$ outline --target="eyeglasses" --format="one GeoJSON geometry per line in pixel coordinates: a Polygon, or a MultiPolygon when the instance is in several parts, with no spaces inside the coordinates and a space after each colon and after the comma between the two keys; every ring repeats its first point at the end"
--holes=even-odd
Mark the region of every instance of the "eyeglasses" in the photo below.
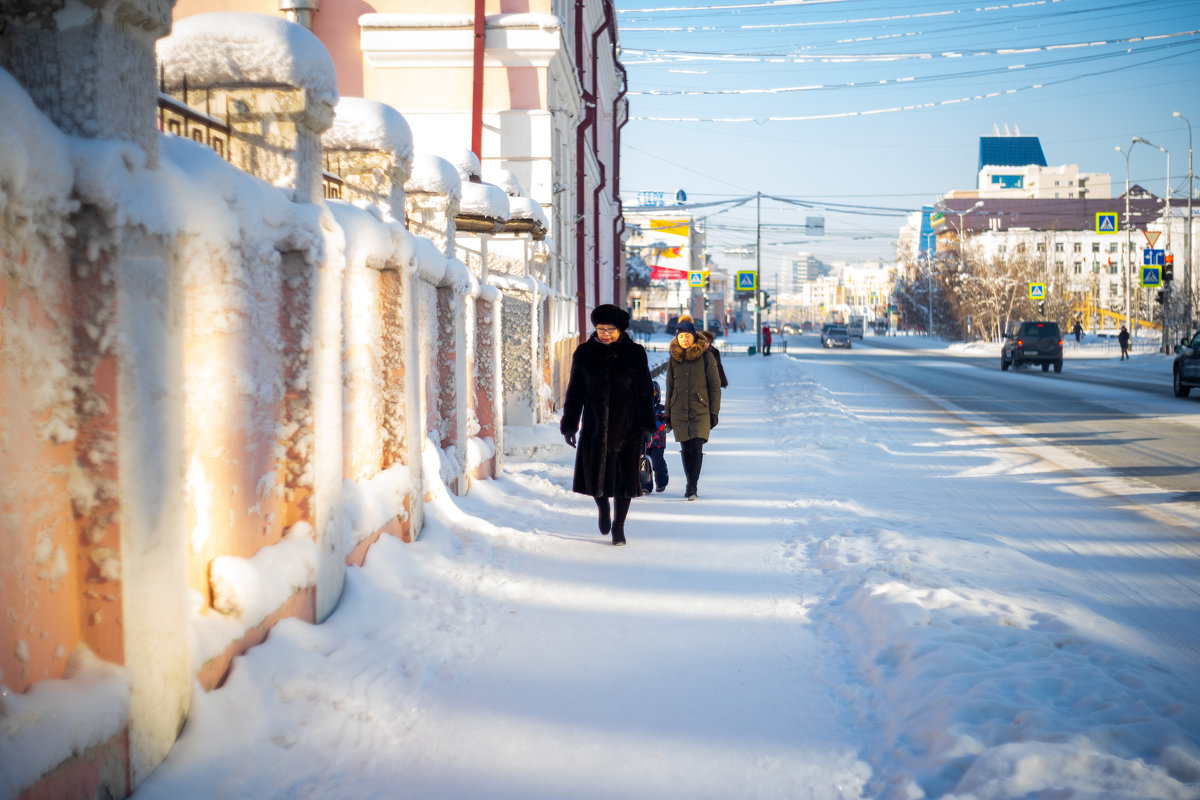
{"type": "Polygon", "coordinates": [[[618,332],[618,328],[611,326],[596,326],[596,333],[603,333],[607,335],[614,334],[618,332]]]}

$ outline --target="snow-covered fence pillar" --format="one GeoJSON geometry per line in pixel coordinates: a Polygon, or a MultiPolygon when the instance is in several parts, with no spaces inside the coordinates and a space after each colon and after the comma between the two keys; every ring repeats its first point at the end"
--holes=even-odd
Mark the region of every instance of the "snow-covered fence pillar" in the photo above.
{"type": "Polygon", "coordinates": [[[405,212],[404,184],[411,174],[413,155],[411,132],[406,121],[398,111],[378,101],[349,97],[338,100],[332,125],[322,136],[326,170],[343,179],[343,200],[369,202],[396,219],[403,219],[405,212]]]}
{"type": "Polygon", "coordinates": [[[502,342],[501,353],[502,365],[504,424],[530,426],[543,420],[546,401],[545,367],[546,363],[546,343],[542,340],[549,287],[533,278],[494,274],[489,281],[502,291],[500,331],[502,342]]]}
{"type": "Polygon", "coordinates": [[[0,26],[6,43],[0,50],[3,65],[29,92],[35,103],[64,133],[88,138],[117,139],[134,143],[146,152],[149,165],[156,164],[157,135],[149,120],[155,106],[156,83],[153,43],[170,30],[173,0],[66,0],[62,2],[25,2],[0,4],[0,26]]]}
{"type": "Polygon", "coordinates": [[[214,114],[223,111],[231,126],[230,161],[244,171],[290,191],[295,202],[315,202],[322,198],[321,182],[324,163],[321,135],[330,125],[337,97],[336,74],[329,53],[312,33],[299,25],[274,16],[234,12],[219,12],[188,17],[176,23],[172,35],[158,44],[165,91],[182,103],[186,85],[189,102],[206,102],[214,114]]]}
{"type": "Polygon", "coordinates": [[[502,471],[503,429],[501,414],[503,399],[500,323],[501,293],[494,286],[479,286],[474,302],[473,349],[473,407],[475,424],[478,430],[473,435],[478,439],[470,444],[470,457],[471,475],[476,478],[497,477],[502,471]]]}

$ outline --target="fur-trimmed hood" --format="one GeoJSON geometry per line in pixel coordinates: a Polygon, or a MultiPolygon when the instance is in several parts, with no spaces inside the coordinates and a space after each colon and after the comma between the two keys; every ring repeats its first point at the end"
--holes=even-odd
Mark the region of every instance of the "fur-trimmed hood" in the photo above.
{"type": "Polygon", "coordinates": [[[671,340],[669,351],[671,357],[674,361],[682,363],[685,359],[688,361],[694,361],[701,358],[708,345],[702,339],[698,339],[685,351],[676,338],[671,340]]]}

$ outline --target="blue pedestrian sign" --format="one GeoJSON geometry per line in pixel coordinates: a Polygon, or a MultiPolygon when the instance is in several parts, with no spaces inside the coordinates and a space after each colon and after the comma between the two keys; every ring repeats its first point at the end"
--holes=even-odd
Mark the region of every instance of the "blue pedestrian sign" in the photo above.
{"type": "Polygon", "coordinates": [[[1157,266],[1143,266],[1141,270],[1141,286],[1146,287],[1161,286],[1161,269],[1157,266]]]}
{"type": "Polygon", "coordinates": [[[1098,212],[1096,215],[1096,230],[1098,234],[1116,234],[1118,231],[1118,214],[1115,212],[1098,212]]]}
{"type": "Polygon", "coordinates": [[[1045,299],[1046,291],[1045,283],[1030,283],[1028,295],[1029,299],[1039,301],[1045,299]]]}
{"type": "Polygon", "coordinates": [[[1165,250],[1161,249],[1155,249],[1145,248],[1143,251],[1143,265],[1148,266],[1161,266],[1165,265],[1165,250]]]}
{"type": "Polygon", "coordinates": [[[739,291],[755,291],[757,288],[757,271],[749,270],[751,271],[738,271],[736,274],[736,289],[739,291]]]}

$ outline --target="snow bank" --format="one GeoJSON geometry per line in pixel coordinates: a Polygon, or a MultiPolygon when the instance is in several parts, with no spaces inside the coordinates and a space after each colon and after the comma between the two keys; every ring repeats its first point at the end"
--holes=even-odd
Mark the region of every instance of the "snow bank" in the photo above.
{"type": "Polygon", "coordinates": [[[311,527],[306,523],[298,523],[291,527],[279,542],[260,549],[250,558],[220,556],[212,561],[210,579],[213,595],[213,608],[221,613],[242,620],[248,628],[259,624],[300,590],[312,586],[316,577],[318,554],[311,527]]]}
{"type": "Polygon", "coordinates": [[[43,680],[36,683],[25,694],[14,694],[0,685],[0,797],[13,798],[65,760],[109,740],[127,725],[130,702],[130,690],[124,669],[96,658],[87,648],[81,647],[70,655],[63,680],[43,680]]]}
{"type": "Polygon", "coordinates": [[[333,105],[337,102],[336,74],[332,59],[321,41],[302,26],[271,15],[240,12],[218,12],[187,17],[174,23],[171,36],[158,41],[157,54],[164,67],[166,80],[169,85],[178,85],[186,75],[189,87],[245,84],[293,86],[311,91],[317,101],[333,105]]]}
{"type": "Polygon", "coordinates": [[[404,507],[405,498],[413,494],[418,486],[408,465],[395,464],[366,481],[347,481],[343,482],[342,506],[346,524],[347,539],[344,552],[348,553],[362,541],[396,517],[406,518],[404,507]]]}

